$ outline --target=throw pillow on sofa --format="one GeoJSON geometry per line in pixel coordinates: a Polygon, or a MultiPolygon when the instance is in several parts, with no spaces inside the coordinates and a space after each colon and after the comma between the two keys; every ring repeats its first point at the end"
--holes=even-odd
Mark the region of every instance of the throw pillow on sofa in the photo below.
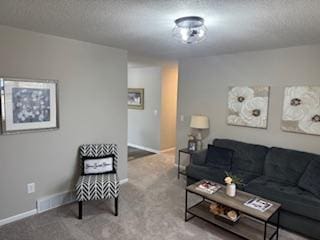
{"type": "Polygon", "coordinates": [[[300,179],[298,183],[298,186],[301,188],[310,192],[316,196],[320,198],[320,180],[319,176],[320,170],[320,161],[316,161],[314,160],[312,161],[311,161],[306,170],[300,179]]]}
{"type": "Polygon", "coordinates": [[[233,151],[229,149],[218,147],[209,144],[208,147],[206,158],[206,163],[208,166],[222,169],[226,171],[230,171],[232,165],[233,151]]]}

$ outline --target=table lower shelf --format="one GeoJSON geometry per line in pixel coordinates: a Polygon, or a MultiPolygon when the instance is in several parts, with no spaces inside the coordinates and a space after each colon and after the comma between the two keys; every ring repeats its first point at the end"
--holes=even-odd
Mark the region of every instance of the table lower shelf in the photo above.
{"type": "MultiPolygon", "coordinates": [[[[187,212],[206,221],[207,221],[239,236],[252,240],[260,240],[264,238],[264,226],[265,226],[264,222],[258,220],[248,216],[244,214],[241,215],[239,222],[234,225],[231,225],[220,220],[215,218],[215,217],[209,210],[210,202],[204,201],[192,207],[187,210],[187,212]]],[[[266,239],[270,239],[275,232],[277,227],[268,224],[267,229],[266,239]]]]}

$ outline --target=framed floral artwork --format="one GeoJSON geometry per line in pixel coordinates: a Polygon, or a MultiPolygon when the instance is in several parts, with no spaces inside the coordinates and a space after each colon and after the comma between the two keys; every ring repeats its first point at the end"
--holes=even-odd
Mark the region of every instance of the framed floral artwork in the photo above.
{"type": "Polygon", "coordinates": [[[282,120],[281,127],[284,131],[300,133],[316,135],[320,135],[320,86],[292,86],[290,87],[286,87],[284,93],[284,98],[282,120]]]}
{"type": "Polygon", "coordinates": [[[49,80],[34,80],[24,79],[4,78],[0,78],[1,96],[1,129],[3,134],[8,134],[44,130],[58,129],[58,115],[57,108],[58,110],[57,93],[57,81],[49,80]]]}
{"type": "Polygon", "coordinates": [[[230,87],[228,94],[228,110],[227,123],[230,125],[250,127],[257,128],[267,128],[268,115],[269,97],[270,87],[266,86],[257,87],[239,87],[230,87]]]}

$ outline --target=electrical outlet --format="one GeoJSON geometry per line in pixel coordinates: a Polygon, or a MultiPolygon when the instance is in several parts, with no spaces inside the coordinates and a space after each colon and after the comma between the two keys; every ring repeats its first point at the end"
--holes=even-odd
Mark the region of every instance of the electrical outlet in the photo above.
{"type": "Polygon", "coordinates": [[[31,183],[27,184],[27,193],[30,194],[35,192],[35,183],[31,183]]]}
{"type": "Polygon", "coordinates": [[[183,115],[180,116],[180,121],[183,122],[185,121],[185,116],[183,115]]]}

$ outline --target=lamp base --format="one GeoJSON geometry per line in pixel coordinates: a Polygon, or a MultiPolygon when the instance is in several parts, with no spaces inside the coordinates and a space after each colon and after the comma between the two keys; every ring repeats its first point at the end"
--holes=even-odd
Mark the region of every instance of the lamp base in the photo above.
{"type": "Polygon", "coordinates": [[[199,140],[198,138],[197,143],[197,151],[199,151],[203,149],[203,145],[202,140],[199,140]]]}
{"type": "Polygon", "coordinates": [[[203,150],[201,149],[203,148],[202,137],[201,130],[199,128],[196,139],[197,143],[197,151],[203,150]]]}

